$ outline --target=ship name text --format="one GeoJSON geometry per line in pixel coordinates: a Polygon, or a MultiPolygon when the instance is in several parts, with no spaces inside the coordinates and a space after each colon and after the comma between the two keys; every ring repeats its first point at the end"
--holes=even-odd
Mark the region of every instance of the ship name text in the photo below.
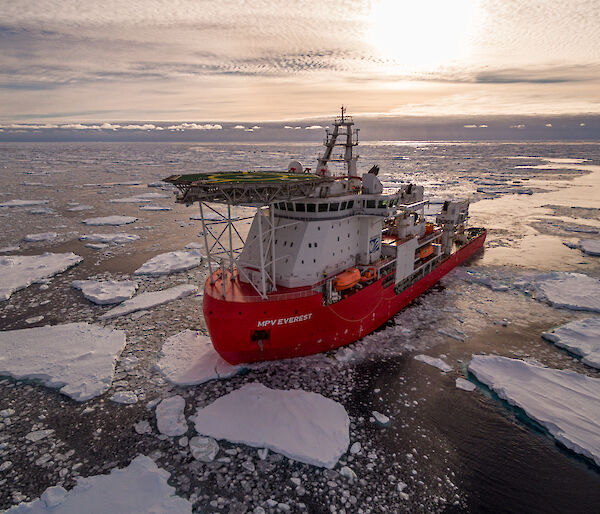
{"type": "Polygon", "coordinates": [[[312,313],[302,315],[289,317],[285,318],[281,318],[272,320],[265,320],[257,322],[257,327],[266,327],[278,325],[283,325],[295,323],[304,321],[308,320],[312,317],[312,313]]]}

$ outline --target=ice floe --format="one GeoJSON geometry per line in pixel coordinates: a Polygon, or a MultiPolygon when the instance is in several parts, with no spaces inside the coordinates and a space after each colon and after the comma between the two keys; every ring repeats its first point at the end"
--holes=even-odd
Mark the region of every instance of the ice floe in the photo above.
{"type": "Polygon", "coordinates": [[[574,354],[582,357],[582,362],[590,366],[600,369],[600,318],[594,317],[570,322],[562,326],[542,334],[543,338],[550,341],[574,354]]]}
{"type": "Polygon", "coordinates": [[[174,273],[191,269],[200,265],[202,256],[199,250],[180,250],[157,255],[145,263],[133,273],[136,275],[147,275],[156,276],[174,273]]]}
{"type": "Polygon", "coordinates": [[[94,210],[94,207],[89,205],[76,205],[78,206],[74,206],[67,208],[67,211],[74,212],[86,211],[90,210],[94,210]]]}
{"type": "Polygon", "coordinates": [[[170,211],[171,207],[167,206],[157,205],[145,205],[140,207],[140,210],[147,211],[170,211]]]}
{"type": "Polygon", "coordinates": [[[60,392],[78,401],[85,401],[103,393],[110,387],[114,373],[116,361],[126,343],[125,332],[83,322],[60,325],[39,327],[18,330],[0,331],[0,375],[8,375],[18,379],[35,379],[52,388],[60,388],[60,392]]]}
{"type": "Polygon", "coordinates": [[[60,273],[81,262],[83,258],[71,252],[67,253],[46,253],[39,255],[32,256],[10,255],[0,257],[0,301],[8,299],[16,291],[23,289],[36,282],[60,273]]]}
{"type": "Polygon", "coordinates": [[[120,303],[132,297],[138,287],[137,283],[133,281],[121,281],[109,280],[105,281],[89,280],[79,280],[71,282],[71,286],[76,289],[81,290],[85,298],[99,305],[114,304],[120,303]]]}
{"type": "Polygon", "coordinates": [[[28,200],[14,199],[6,202],[0,203],[0,208],[3,207],[9,208],[16,207],[26,207],[44,205],[46,205],[50,202],[47,200],[28,200]]]}
{"type": "Polygon", "coordinates": [[[111,215],[111,216],[93,218],[89,218],[82,221],[84,224],[92,226],[117,226],[134,223],[139,218],[128,216],[111,215]]]}
{"type": "Polygon", "coordinates": [[[239,372],[243,367],[232,365],[223,360],[214,349],[209,337],[192,330],[186,330],[168,338],[164,343],[162,349],[162,355],[156,366],[168,381],[177,385],[197,385],[215,379],[227,378],[239,372]]]}
{"type": "Polygon", "coordinates": [[[125,301],[120,305],[103,314],[99,319],[109,319],[130,313],[150,308],[191,295],[197,291],[197,286],[189,284],[182,284],[168,289],[151,292],[142,293],[130,299],[125,301]]]}
{"type": "Polygon", "coordinates": [[[469,365],[469,370],[483,383],[495,391],[499,397],[520,408],[530,417],[545,427],[554,438],[568,448],[593,460],[600,466],[600,386],[600,380],[568,370],[560,370],[542,367],[519,360],[504,357],[475,355],[469,365]]]}
{"type": "Polygon", "coordinates": [[[600,239],[583,239],[578,242],[579,248],[585,253],[594,256],[600,256],[600,239]]]}
{"type": "Polygon", "coordinates": [[[131,391],[120,391],[113,394],[110,398],[110,400],[116,403],[125,404],[134,404],[138,402],[138,398],[135,392],[131,391]]]}
{"type": "Polygon", "coordinates": [[[90,248],[96,250],[101,250],[106,248],[110,245],[103,243],[88,243],[84,244],[85,247],[90,248]]]}
{"type": "Polygon", "coordinates": [[[184,413],[185,405],[185,400],[181,395],[176,395],[171,397],[163,399],[156,407],[155,411],[158,430],[163,434],[170,436],[177,436],[185,434],[188,428],[184,413]]]}
{"type": "Polygon", "coordinates": [[[39,499],[26,503],[22,503],[8,510],[6,514],[83,513],[92,514],[121,513],[192,514],[192,504],[186,499],[176,496],[174,488],[167,483],[171,473],[158,467],[154,461],[147,456],[139,455],[126,467],[113,469],[110,474],[77,478],[77,484],[69,491],[60,486],[53,486],[46,489],[39,499]]]}
{"type": "Polygon", "coordinates": [[[420,361],[437,368],[443,372],[447,372],[453,369],[451,366],[441,359],[422,354],[414,356],[414,359],[420,361]]]}
{"type": "Polygon", "coordinates": [[[476,385],[469,381],[461,377],[458,377],[455,382],[456,388],[470,392],[476,389],[476,385]]]}
{"type": "Polygon", "coordinates": [[[38,215],[47,215],[56,214],[56,211],[51,208],[47,207],[37,207],[28,211],[29,214],[38,215]]]}
{"type": "Polygon", "coordinates": [[[122,244],[132,242],[140,239],[140,236],[132,234],[121,232],[115,233],[104,233],[100,234],[96,233],[92,234],[85,234],[78,238],[82,241],[88,241],[94,243],[103,243],[122,244]]]}
{"type": "Polygon", "coordinates": [[[50,241],[58,237],[58,234],[55,232],[44,232],[46,233],[41,233],[29,234],[24,237],[22,241],[29,242],[41,242],[50,241]]]}
{"type": "Polygon", "coordinates": [[[13,246],[8,246],[0,248],[0,253],[6,253],[18,251],[20,250],[20,247],[19,246],[11,245],[13,246]]]}
{"type": "Polygon", "coordinates": [[[151,203],[153,200],[158,199],[170,198],[170,196],[165,194],[151,192],[149,193],[145,193],[131,197],[127,197],[115,199],[110,200],[111,203],[151,203]]]}
{"type": "Polygon", "coordinates": [[[542,274],[535,277],[532,284],[538,293],[538,299],[544,300],[556,307],[566,308],[574,310],[584,310],[596,312],[600,312],[600,280],[581,273],[565,272],[549,272],[551,273],[542,274]]]}
{"type": "Polygon", "coordinates": [[[209,437],[195,436],[190,439],[189,444],[190,450],[194,458],[203,462],[212,462],[218,453],[220,448],[217,442],[213,438],[209,437]]]}
{"type": "Polygon", "coordinates": [[[250,383],[218,399],[210,405],[199,409],[192,419],[199,434],[259,448],[268,448],[295,460],[322,467],[333,468],[341,456],[347,451],[349,444],[349,419],[345,408],[339,403],[316,393],[299,390],[282,390],[270,389],[259,383],[250,383]]]}

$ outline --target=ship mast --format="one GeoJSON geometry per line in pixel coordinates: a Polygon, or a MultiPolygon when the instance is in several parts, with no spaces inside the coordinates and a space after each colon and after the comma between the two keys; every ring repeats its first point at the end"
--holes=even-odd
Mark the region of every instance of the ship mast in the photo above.
{"type": "Polygon", "coordinates": [[[325,150],[323,156],[319,158],[317,170],[319,175],[324,176],[330,176],[327,163],[331,161],[344,162],[346,167],[348,177],[356,177],[356,162],[359,156],[353,154],[353,147],[358,146],[358,135],[359,129],[353,129],[354,123],[352,117],[345,114],[346,110],[343,105],[341,108],[341,116],[335,118],[332,131],[328,128],[326,130],[326,138],[324,142],[325,150]],[[344,146],[343,158],[332,158],[333,151],[336,146],[344,146]],[[345,137],[345,141],[337,142],[338,137],[345,137]]]}

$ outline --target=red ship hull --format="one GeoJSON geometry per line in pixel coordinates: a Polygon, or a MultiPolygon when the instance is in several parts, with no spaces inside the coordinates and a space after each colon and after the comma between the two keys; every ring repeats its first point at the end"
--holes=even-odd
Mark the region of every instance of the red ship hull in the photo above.
{"type": "Polygon", "coordinates": [[[483,246],[486,235],[484,231],[444,260],[428,274],[398,294],[394,290],[393,284],[383,287],[385,277],[331,305],[323,305],[321,294],[308,290],[300,291],[300,297],[288,298],[294,294],[276,294],[264,300],[236,294],[235,287],[238,279],[227,283],[224,299],[220,277],[212,285],[210,278],[206,280],[203,307],[206,324],[213,344],[217,352],[231,364],[297,357],[328,351],[351,343],[372,332],[387,321],[413,300],[436,283],[447,273],[470,257],[483,246]]]}

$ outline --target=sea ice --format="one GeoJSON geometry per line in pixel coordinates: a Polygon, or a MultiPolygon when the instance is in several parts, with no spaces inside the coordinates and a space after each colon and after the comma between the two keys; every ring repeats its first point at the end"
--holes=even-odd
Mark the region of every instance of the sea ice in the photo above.
{"type": "Polygon", "coordinates": [[[469,369],[478,379],[496,392],[499,397],[524,410],[527,415],[545,427],[554,438],[568,448],[591,459],[600,466],[600,384],[600,380],[568,370],[560,370],[542,367],[519,360],[504,357],[475,355],[469,365],[469,369]]]}
{"type": "Polygon", "coordinates": [[[138,287],[137,283],[133,281],[121,281],[109,280],[105,281],[89,280],[79,280],[71,282],[71,286],[76,289],[81,290],[85,298],[99,305],[114,304],[120,303],[132,297],[138,287]]]}
{"type": "Polygon", "coordinates": [[[600,318],[595,317],[570,322],[562,326],[542,334],[543,338],[554,343],[559,347],[564,348],[572,353],[583,357],[582,362],[590,366],[600,369],[600,318]]]}
{"type": "Polygon", "coordinates": [[[113,394],[110,398],[110,400],[116,403],[125,404],[134,404],[138,402],[138,398],[135,392],[131,391],[120,391],[113,394]]]}
{"type": "Polygon", "coordinates": [[[140,210],[147,211],[170,211],[171,207],[167,206],[157,205],[146,205],[140,207],[140,210]]]}
{"type": "Polygon", "coordinates": [[[139,218],[127,216],[111,215],[112,216],[103,217],[91,218],[83,220],[83,224],[94,226],[117,226],[134,223],[139,218]]]}
{"type": "Polygon", "coordinates": [[[29,210],[28,213],[34,215],[45,215],[56,214],[56,211],[51,208],[47,207],[36,207],[36,208],[29,210]]]}
{"type": "Polygon", "coordinates": [[[23,239],[26,242],[39,242],[50,241],[58,237],[58,234],[55,232],[48,232],[44,233],[27,234],[23,239]]]}
{"type": "Polygon", "coordinates": [[[425,363],[435,367],[439,369],[443,372],[447,372],[452,370],[453,368],[448,364],[440,358],[436,358],[422,354],[420,354],[413,357],[417,360],[425,363]]]}
{"type": "Polygon", "coordinates": [[[52,388],[60,388],[60,392],[78,401],[84,401],[104,393],[110,386],[113,378],[116,360],[125,346],[126,340],[125,332],[83,322],[7,331],[0,331],[0,375],[8,375],[18,379],[35,379],[52,388]]]}
{"type": "Polygon", "coordinates": [[[21,249],[19,248],[21,247],[17,246],[12,245],[14,246],[8,246],[0,248],[0,253],[6,253],[18,251],[21,249]]]}
{"type": "Polygon", "coordinates": [[[461,377],[458,377],[455,382],[456,388],[466,391],[470,392],[476,389],[476,385],[469,381],[461,377]]]}
{"type": "Polygon", "coordinates": [[[75,206],[67,208],[67,211],[74,212],[86,211],[95,209],[93,208],[95,207],[88,205],[79,205],[75,206]]]}
{"type": "Polygon", "coordinates": [[[340,457],[349,447],[349,420],[347,412],[341,404],[316,393],[299,390],[282,390],[270,389],[259,383],[250,383],[220,398],[204,408],[199,408],[192,420],[195,424],[196,431],[200,434],[260,448],[268,448],[295,460],[318,466],[333,468],[340,457]]]}
{"type": "Polygon", "coordinates": [[[102,250],[108,248],[109,245],[108,244],[100,243],[87,243],[83,246],[96,250],[102,250]]]}
{"type": "Polygon", "coordinates": [[[201,243],[192,242],[187,244],[186,244],[184,248],[187,250],[199,250],[203,248],[203,244],[201,243]]]}
{"type": "Polygon", "coordinates": [[[239,372],[243,368],[239,366],[234,366],[224,361],[214,349],[209,337],[202,335],[195,331],[186,330],[168,338],[164,343],[162,349],[162,355],[156,366],[168,381],[177,385],[197,385],[215,379],[227,378],[239,372]]]}
{"type": "Polygon", "coordinates": [[[120,244],[132,242],[141,238],[137,235],[120,232],[116,232],[118,233],[88,234],[83,235],[78,238],[82,241],[87,241],[95,243],[105,243],[120,244]]]}
{"type": "Polygon", "coordinates": [[[600,280],[581,273],[565,272],[552,272],[536,276],[532,284],[539,294],[541,300],[544,300],[556,307],[560,307],[575,310],[586,310],[596,312],[600,312],[600,280]]]}
{"type": "Polygon", "coordinates": [[[33,256],[11,255],[0,257],[0,301],[9,299],[13,292],[23,289],[34,283],[62,272],[84,260],[81,257],[71,252],[68,253],[45,253],[33,256]]]}
{"type": "Polygon", "coordinates": [[[165,194],[157,193],[153,192],[149,192],[134,196],[115,199],[110,200],[111,203],[149,203],[156,199],[170,198],[170,196],[165,194]]]}
{"type": "Polygon", "coordinates": [[[218,453],[220,448],[217,442],[211,437],[194,436],[189,442],[190,450],[194,458],[203,462],[212,462],[218,453]]]}
{"type": "Polygon", "coordinates": [[[185,400],[181,395],[176,395],[171,397],[163,399],[156,407],[155,411],[158,430],[163,434],[170,436],[177,436],[185,434],[188,428],[184,413],[185,405],[185,400]]]}
{"type": "Polygon", "coordinates": [[[45,205],[50,202],[47,200],[26,200],[14,199],[6,202],[0,203],[0,208],[3,207],[11,208],[12,207],[27,207],[32,206],[45,205]]]}
{"type": "Polygon", "coordinates": [[[136,275],[147,275],[156,276],[174,273],[191,269],[200,265],[202,256],[199,250],[191,250],[187,251],[175,251],[157,255],[145,263],[133,273],[136,275]]]}
{"type": "Polygon", "coordinates": [[[77,479],[77,484],[69,491],[60,486],[48,487],[40,498],[31,502],[19,504],[5,512],[8,514],[56,514],[83,513],[90,514],[123,513],[192,514],[192,504],[187,500],[175,495],[175,488],[168,484],[170,473],[158,467],[154,461],[147,456],[139,455],[126,467],[113,469],[108,475],[99,475],[77,479]]]}
{"type": "Polygon", "coordinates": [[[391,419],[387,416],[377,411],[372,411],[373,418],[374,418],[377,423],[383,426],[384,426],[388,425],[391,421],[391,419]]]}
{"type": "Polygon", "coordinates": [[[168,289],[151,292],[142,293],[130,299],[125,301],[120,305],[108,311],[99,318],[103,320],[109,319],[130,313],[150,308],[191,295],[197,291],[197,286],[189,284],[182,284],[168,289]]]}
{"type": "Polygon", "coordinates": [[[583,239],[578,242],[579,248],[585,253],[594,256],[600,256],[600,239],[583,239]]]}

